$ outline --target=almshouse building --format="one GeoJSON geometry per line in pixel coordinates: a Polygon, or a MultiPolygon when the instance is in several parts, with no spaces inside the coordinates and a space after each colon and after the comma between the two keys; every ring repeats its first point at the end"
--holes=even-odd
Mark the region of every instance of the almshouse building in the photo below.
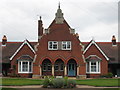
{"type": "Polygon", "coordinates": [[[79,36],[75,31],[75,30],[70,27],[65,19],[64,19],[62,11],[60,8],[60,4],[55,15],[55,18],[48,28],[46,29],[43,28],[43,24],[41,18],[38,21],[38,42],[28,42],[30,41],[26,40],[23,42],[7,42],[7,37],[5,36],[3,37],[2,42],[2,57],[3,73],[7,72],[9,67],[10,69],[12,74],[14,74],[23,77],[29,77],[38,78],[44,76],[52,75],[53,76],[64,76],[84,78],[89,77],[99,77],[99,76],[107,74],[108,72],[112,72],[115,75],[119,76],[120,74],[120,65],[118,55],[118,48],[119,44],[116,40],[115,36],[112,37],[112,42],[95,42],[93,39],[89,42],[82,42],[79,40],[79,36]]]}

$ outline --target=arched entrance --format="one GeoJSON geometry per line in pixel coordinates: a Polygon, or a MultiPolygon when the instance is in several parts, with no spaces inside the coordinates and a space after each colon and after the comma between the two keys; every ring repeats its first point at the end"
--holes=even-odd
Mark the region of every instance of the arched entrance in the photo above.
{"type": "Polygon", "coordinates": [[[54,67],[55,72],[55,76],[64,76],[64,63],[61,59],[57,59],[55,62],[54,67]]]}
{"type": "Polygon", "coordinates": [[[77,64],[75,60],[74,59],[70,59],[67,64],[68,68],[68,76],[76,76],[77,72],[77,64]]]}
{"type": "Polygon", "coordinates": [[[49,59],[45,59],[44,61],[43,59],[42,66],[42,75],[46,76],[51,75],[52,75],[52,64],[50,60],[49,59]]]}

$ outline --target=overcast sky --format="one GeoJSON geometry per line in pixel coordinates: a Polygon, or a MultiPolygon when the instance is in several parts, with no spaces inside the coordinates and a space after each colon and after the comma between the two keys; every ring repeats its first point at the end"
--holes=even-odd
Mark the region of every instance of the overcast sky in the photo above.
{"type": "Polygon", "coordinates": [[[37,23],[40,15],[41,17],[42,15],[43,24],[44,28],[48,28],[48,27],[54,19],[55,18],[55,14],[58,8],[58,5],[59,1],[60,1],[61,5],[62,12],[64,13],[64,17],[70,26],[76,30],[76,33],[79,33],[80,39],[82,41],[89,41],[93,38],[96,40],[94,41],[106,42],[104,41],[110,42],[111,40],[112,35],[115,35],[118,40],[118,0],[6,0],[0,0],[0,38],[2,38],[4,34],[5,35],[6,35],[8,39],[8,41],[22,41],[26,39],[27,39],[30,41],[37,41],[37,27],[38,29],[37,23]]]}

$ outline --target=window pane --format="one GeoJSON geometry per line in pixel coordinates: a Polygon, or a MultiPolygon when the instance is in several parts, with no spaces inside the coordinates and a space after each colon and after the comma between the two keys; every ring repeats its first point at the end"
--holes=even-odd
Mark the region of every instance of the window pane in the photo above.
{"type": "Polygon", "coordinates": [[[61,70],[63,70],[64,67],[63,64],[61,64],[60,69],[61,70]]]}
{"type": "Polygon", "coordinates": [[[51,64],[48,64],[48,71],[51,71],[52,69],[51,64]]]}
{"type": "Polygon", "coordinates": [[[55,64],[55,71],[58,71],[59,69],[58,64],[55,64]]]}
{"type": "Polygon", "coordinates": [[[70,48],[70,42],[67,42],[67,48],[70,48]]]}
{"type": "Polygon", "coordinates": [[[21,62],[19,62],[19,72],[21,72],[21,62]]]}
{"type": "Polygon", "coordinates": [[[96,62],[91,62],[91,72],[97,72],[96,69],[96,62]]]}
{"type": "Polygon", "coordinates": [[[46,64],[43,64],[43,71],[44,71],[48,70],[46,68],[46,64]]]}
{"type": "Polygon", "coordinates": [[[48,42],[49,46],[48,44],[48,49],[53,50],[57,50],[58,46],[58,42],[54,41],[50,41],[48,42]]]}
{"type": "Polygon", "coordinates": [[[29,72],[32,72],[32,64],[33,63],[29,62],[29,72]]]}
{"type": "Polygon", "coordinates": [[[23,72],[27,72],[28,70],[28,62],[22,62],[22,70],[23,72]]]}
{"type": "Polygon", "coordinates": [[[70,50],[71,48],[71,42],[69,41],[63,41],[62,44],[62,49],[66,50],[70,50]]]}
{"type": "Polygon", "coordinates": [[[99,61],[98,63],[98,72],[100,72],[100,71],[99,68],[100,70],[99,65],[99,61]]]}
{"type": "Polygon", "coordinates": [[[89,66],[90,68],[89,63],[89,62],[87,62],[87,72],[89,72],[89,66]]]}

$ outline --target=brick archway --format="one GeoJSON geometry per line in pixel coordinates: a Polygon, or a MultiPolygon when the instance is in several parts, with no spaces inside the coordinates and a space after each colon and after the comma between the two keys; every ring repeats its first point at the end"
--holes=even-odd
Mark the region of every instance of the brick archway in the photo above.
{"type": "Polygon", "coordinates": [[[77,64],[76,60],[72,59],[70,59],[67,63],[67,70],[68,76],[76,76],[77,74],[77,64]]]}
{"type": "Polygon", "coordinates": [[[64,76],[64,61],[61,59],[57,59],[54,64],[54,70],[55,68],[54,72],[55,76],[64,76]]]}
{"type": "Polygon", "coordinates": [[[52,62],[48,59],[44,59],[42,63],[42,75],[46,76],[51,75],[52,75],[52,62]]]}
{"type": "Polygon", "coordinates": [[[47,59],[49,59],[52,64],[54,63],[52,59],[49,57],[45,57],[41,58],[41,60],[39,62],[40,65],[42,65],[43,61],[47,59]]]}

